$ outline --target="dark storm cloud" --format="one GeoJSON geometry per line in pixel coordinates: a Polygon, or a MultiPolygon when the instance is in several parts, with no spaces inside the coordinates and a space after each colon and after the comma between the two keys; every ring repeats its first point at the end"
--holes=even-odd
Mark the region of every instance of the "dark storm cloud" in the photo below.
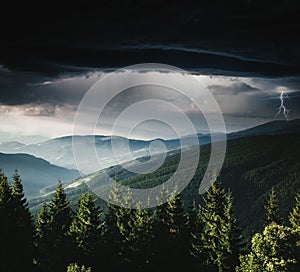
{"type": "Polygon", "coordinates": [[[212,85],[208,86],[208,89],[215,95],[237,95],[241,93],[248,93],[256,91],[260,90],[259,89],[251,86],[249,84],[242,82],[238,82],[228,86],[216,85],[212,85]]]}
{"type": "Polygon", "coordinates": [[[187,70],[217,74],[241,74],[272,76],[299,75],[300,66],[299,49],[299,34],[300,24],[298,18],[300,7],[299,1],[268,0],[264,1],[229,0],[225,1],[165,0],[153,1],[111,0],[101,2],[100,9],[83,0],[79,3],[65,6],[46,3],[35,5],[34,10],[26,2],[17,4],[18,9],[13,2],[3,9],[0,19],[1,25],[6,26],[1,29],[0,62],[8,69],[14,71],[37,72],[52,77],[74,72],[85,67],[100,69],[112,69],[138,63],[151,62],[167,63],[187,70]]]}
{"type": "Polygon", "coordinates": [[[30,104],[34,103],[39,104],[56,104],[61,105],[66,103],[69,104],[77,104],[91,85],[97,80],[101,73],[93,77],[87,72],[84,74],[79,73],[65,74],[59,77],[50,77],[40,73],[16,71],[10,71],[10,72],[0,74],[0,104],[15,105],[30,104]]]}

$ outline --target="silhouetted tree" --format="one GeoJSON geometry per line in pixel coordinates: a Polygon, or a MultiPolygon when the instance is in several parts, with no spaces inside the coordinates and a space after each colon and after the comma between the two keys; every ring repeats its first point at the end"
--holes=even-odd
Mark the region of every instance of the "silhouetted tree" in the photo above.
{"type": "Polygon", "coordinates": [[[15,253],[18,257],[18,262],[15,262],[11,265],[14,266],[16,271],[24,270],[29,271],[33,269],[33,222],[31,214],[29,210],[27,201],[25,197],[21,180],[17,170],[16,170],[13,176],[12,194],[13,208],[13,213],[12,215],[14,223],[11,230],[13,242],[12,240],[9,242],[15,245],[14,255],[15,253]]]}
{"type": "Polygon", "coordinates": [[[50,241],[48,235],[49,235],[50,225],[50,220],[49,209],[45,201],[42,205],[40,212],[38,213],[35,228],[35,242],[36,256],[38,267],[38,271],[49,271],[50,262],[48,254],[49,253],[50,241]]]}
{"type": "Polygon", "coordinates": [[[49,257],[51,260],[51,271],[64,271],[67,266],[70,262],[71,256],[72,255],[71,240],[69,235],[69,231],[72,219],[72,215],[69,202],[67,199],[62,183],[59,181],[57,188],[51,201],[49,205],[49,232],[48,236],[49,240],[49,257]]]}

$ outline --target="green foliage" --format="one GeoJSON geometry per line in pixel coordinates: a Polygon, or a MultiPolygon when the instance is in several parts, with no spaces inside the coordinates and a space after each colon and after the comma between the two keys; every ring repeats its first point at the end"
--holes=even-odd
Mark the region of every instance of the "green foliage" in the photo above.
{"type": "Polygon", "coordinates": [[[33,237],[31,217],[18,172],[14,176],[14,184],[10,186],[4,174],[0,173],[0,217],[4,223],[0,225],[0,242],[6,246],[0,249],[0,270],[17,272],[25,269],[29,271],[65,271],[69,263],[68,271],[92,271],[79,265],[84,264],[97,270],[131,269],[131,271],[155,271],[156,268],[174,270],[183,267],[191,271],[214,271],[214,269],[224,272],[234,271],[235,266],[239,272],[273,271],[297,271],[297,240],[299,244],[299,195],[296,196],[296,204],[290,215],[291,228],[278,224],[282,220],[278,214],[278,206],[275,190],[271,190],[266,208],[268,224],[262,232],[254,235],[250,253],[238,258],[241,249],[240,232],[235,216],[232,196],[223,189],[219,181],[215,182],[204,197],[204,203],[198,205],[198,198],[186,211],[183,198],[174,191],[166,203],[162,203],[168,193],[166,189],[162,190],[161,196],[157,199],[159,206],[154,209],[145,210],[141,207],[130,209],[133,200],[131,190],[123,191],[118,183],[113,186],[110,198],[113,203],[122,203],[125,207],[108,204],[105,214],[101,213],[95,199],[91,193],[82,194],[76,215],[73,220],[70,204],[60,181],[50,204],[43,204],[36,221],[35,242],[36,250],[35,257],[36,269],[32,268],[33,255],[31,250],[33,237]],[[16,252],[22,261],[22,266],[12,258],[16,252]]]}
{"type": "Polygon", "coordinates": [[[55,232],[57,234],[58,238],[64,237],[65,235],[68,231],[71,223],[72,217],[69,201],[68,202],[67,197],[65,191],[64,191],[62,183],[59,181],[58,183],[57,190],[56,190],[52,200],[49,205],[50,223],[51,227],[51,231],[55,232]]]}
{"type": "Polygon", "coordinates": [[[11,230],[14,235],[15,244],[19,246],[15,248],[14,253],[18,255],[20,264],[18,265],[17,269],[21,268],[27,270],[32,269],[33,263],[33,223],[31,215],[29,211],[28,204],[24,194],[22,183],[19,175],[16,170],[13,176],[12,194],[13,206],[13,215],[15,220],[14,225],[11,230]]]}
{"type": "Polygon", "coordinates": [[[1,220],[0,229],[0,245],[6,245],[5,247],[3,246],[0,247],[0,271],[9,271],[12,260],[13,261],[11,257],[10,257],[13,253],[14,247],[9,242],[9,238],[11,233],[10,230],[14,223],[12,212],[13,207],[12,206],[12,191],[9,185],[7,177],[6,177],[1,170],[0,175],[0,216],[1,220]]]}
{"type": "Polygon", "coordinates": [[[203,261],[207,264],[214,264],[218,267],[219,271],[223,271],[223,264],[222,262],[224,257],[221,238],[223,234],[222,231],[222,225],[225,220],[225,216],[224,212],[225,208],[225,201],[226,197],[225,190],[221,186],[220,182],[216,180],[212,185],[211,189],[207,193],[207,194],[204,198],[205,205],[202,206],[202,210],[201,212],[204,225],[203,233],[202,237],[203,249],[207,254],[207,260],[203,261]]]}
{"type": "Polygon", "coordinates": [[[291,213],[290,212],[289,220],[292,226],[299,234],[300,236],[300,193],[298,193],[295,197],[295,204],[291,213]]]}
{"type": "Polygon", "coordinates": [[[224,271],[234,271],[235,267],[239,265],[239,256],[241,244],[241,230],[238,225],[238,223],[233,213],[233,205],[231,193],[227,193],[226,197],[226,201],[224,211],[224,219],[221,225],[222,231],[222,236],[220,237],[221,243],[223,248],[222,259],[221,263],[224,268],[224,271]]]}
{"type": "Polygon", "coordinates": [[[36,223],[35,226],[35,238],[36,256],[36,260],[38,267],[39,271],[45,269],[51,265],[48,262],[48,253],[49,243],[51,242],[48,236],[50,231],[50,217],[48,205],[45,203],[43,203],[42,207],[37,217],[36,223]]]}
{"type": "Polygon", "coordinates": [[[129,254],[130,258],[130,262],[136,267],[141,268],[151,260],[151,253],[152,255],[151,248],[153,235],[152,220],[153,222],[152,214],[151,210],[141,209],[143,208],[139,207],[133,211],[132,218],[129,223],[131,229],[130,236],[126,237],[127,241],[129,254]]]}
{"type": "Polygon", "coordinates": [[[45,262],[42,260],[38,261],[41,265],[40,267],[41,271],[64,271],[66,266],[70,262],[72,254],[72,247],[71,240],[69,236],[69,230],[71,223],[72,219],[72,215],[69,202],[68,201],[61,182],[59,181],[56,191],[49,205],[49,216],[47,211],[45,207],[40,213],[39,218],[45,220],[44,223],[40,224],[41,222],[36,226],[42,230],[37,229],[38,232],[42,233],[44,232],[45,237],[40,239],[38,245],[42,246],[46,243],[47,244],[46,248],[37,247],[39,251],[48,255],[44,257],[47,260],[51,259],[50,263],[45,262]]]}
{"type": "Polygon", "coordinates": [[[36,226],[36,236],[37,238],[42,240],[43,239],[47,236],[49,229],[49,224],[50,218],[49,209],[46,203],[43,203],[40,212],[37,217],[36,226]]]}
{"type": "Polygon", "coordinates": [[[268,225],[274,222],[280,225],[281,224],[283,223],[283,219],[279,216],[279,211],[277,202],[276,193],[274,187],[272,187],[267,204],[265,205],[266,215],[265,225],[268,225]]]}
{"type": "Polygon", "coordinates": [[[109,197],[110,201],[107,206],[107,210],[105,214],[104,231],[104,235],[106,238],[104,242],[106,250],[106,256],[110,263],[114,263],[119,261],[119,252],[121,245],[120,246],[121,240],[121,235],[119,231],[118,224],[119,217],[120,207],[110,203],[115,202],[120,203],[121,199],[121,195],[120,186],[118,183],[115,183],[110,193],[109,197]]]}
{"type": "MultiPolygon", "coordinates": [[[[228,141],[226,155],[222,170],[218,178],[226,190],[230,188],[234,196],[235,214],[243,230],[243,237],[245,244],[244,250],[248,249],[251,242],[251,238],[254,233],[262,231],[263,225],[261,224],[265,219],[266,216],[264,206],[273,186],[278,193],[277,200],[279,208],[279,217],[286,218],[293,206],[293,196],[300,186],[300,147],[300,138],[298,134],[292,135],[279,135],[247,137],[228,141]]],[[[174,173],[180,160],[180,151],[170,151],[163,165],[155,171],[149,174],[135,174],[128,171],[121,166],[115,166],[101,171],[90,177],[93,184],[100,183],[104,179],[106,173],[113,177],[117,174],[120,179],[120,183],[135,188],[147,188],[155,186],[164,182],[174,173]]],[[[202,196],[198,194],[198,189],[208,164],[210,153],[210,145],[203,145],[201,148],[201,155],[195,176],[185,190],[181,192],[181,196],[186,206],[191,200],[195,200],[197,204],[203,204],[202,196]]],[[[71,188],[66,190],[75,210],[77,207],[78,199],[82,193],[81,189],[77,188],[71,188]]],[[[41,202],[50,201],[51,193],[49,195],[38,199],[30,200],[30,204],[34,206],[41,202]]],[[[194,152],[192,148],[188,151],[191,153],[186,163],[189,164],[189,160],[194,160],[194,152]]],[[[98,201],[102,209],[106,209],[106,204],[102,201],[98,201]]]]}
{"type": "Polygon", "coordinates": [[[81,268],[78,264],[74,263],[72,264],[70,264],[67,268],[67,272],[92,272],[91,268],[89,267],[90,268],[85,268],[85,266],[81,266],[81,268]]]}
{"type": "Polygon", "coordinates": [[[274,272],[295,271],[296,263],[295,247],[296,245],[296,237],[292,229],[288,227],[276,224],[275,221],[264,228],[263,232],[255,234],[252,240],[252,245],[250,253],[240,258],[241,264],[237,269],[238,272],[267,271],[274,272]]]}
{"type": "Polygon", "coordinates": [[[98,251],[101,247],[101,229],[104,224],[100,221],[101,213],[99,209],[96,205],[96,201],[92,194],[89,192],[82,195],[79,204],[79,208],[75,217],[70,227],[70,233],[75,242],[75,246],[77,249],[76,255],[79,256],[79,260],[83,263],[89,262],[87,263],[95,264],[96,260],[96,256],[98,251]]]}
{"type": "Polygon", "coordinates": [[[232,198],[230,193],[226,194],[219,181],[215,181],[210,189],[204,199],[205,204],[201,210],[201,215],[203,223],[203,231],[202,236],[198,236],[200,240],[193,248],[198,249],[199,254],[207,258],[203,260],[207,264],[213,264],[218,267],[219,272],[234,270],[236,265],[238,265],[238,260],[240,248],[240,230],[233,214],[232,198]]]}
{"type": "Polygon", "coordinates": [[[164,265],[166,269],[171,269],[171,267],[178,267],[179,264],[183,265],[187,258],[189,247],[188,249],[189,244],[187,238],[186,230],[187,226],[187,218],[183,206],[183,202],[180,195],[177,195],[176,188],[172,193],[169,199],[166,196],[168,195],[168,191],[164,188],[161,193],[161,195],[157,200],[159,205],[156,209],[154,215],[154,240],[153,245],[154,259],[154,263],[164,265]],[[168,199],[168,202],[161,204],[164,199],[168,199]]]}
{"type": "Polygon", "coordinates": [[[204,228],[204,224],[201,213],[202,209],[200,205],[193,201],[189,207],[187,215],[188,219],[188,240],[190,244],[189,247],[191,258],[190,262],[195,262],[200,263],[201,266],[204,262],[204,260],[207,260],[207,253],[204,248],[203,245],[203,241],[202,237],[204,228]]]}
{"type": "Polygon", "coordinates": [[[16,171],[13,177],[13,186],[9,185],[7,177],[0,171],[0,216],[1,220],[0,229],[0,241],[1,245],[0,256],[0,271],[16,271],[25,270],[29,271],[33,269],[33,225],[31,215],[29,211],[27,201],[24,195],[22,183],[20,177],[16,171]],[[18,256],[18,261],[14,260],[14,256],[18,256]]]}

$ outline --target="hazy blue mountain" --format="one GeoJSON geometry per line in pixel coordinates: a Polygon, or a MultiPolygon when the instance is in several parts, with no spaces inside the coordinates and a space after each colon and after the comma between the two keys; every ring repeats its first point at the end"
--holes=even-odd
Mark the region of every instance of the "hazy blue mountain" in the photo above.
{"type": "Polygon", "coordinates": [[[12,150],[16,152],[18,151],[18,149],[24,146],[25,146],[25,144],[15,141],[9,141],[11,142],[0,143],[0,148],[1,152],[7,153],[11,153],[12,151],[12,150]]]}
{"type": "Polygon", "coordinates": [[[32,144],[39,143],[45,141],[50,139],[43,136],[37,135],[24,135],[17,133],[2,131],[0,131],[0,145],[2,142],[2,144],[10,142],[18,142],[24,144],[32,144]]]}
{"type": "MultiPolygon", "coordinates": [[[[77,169],[73,153],[72,136],[67,136],[65,137],[57,138],[36,144],[24,145],[13,142],[14,143],[7,143],[0,145],[0,152],[11,153],[24,153],[33,155],[44,159],[54,164],[71,169],[77,169]]],[[[95,146],[101,165],[96,161],[91,158],[86,154],[85,169],[89,174],[103,168],[118,164],[112,151],[112,137],[97,135],[95,136],[76,136],[79,147],[83,152],[86,150],[90,150],[91,146],[95,146]]],[[[130,154],[126,148],[128,140],[126,138],[114,136],[114,147],[118,149],[118,151],[121,155],[119,159],[121,163],[132,159],[131,154],[136,158],[146,156],[149,154],[149,144],[153,141],[148,141],[129,139],[130,154]]],[[[164,141],[164,142],[168,151],[179,147],[180,142],[176,139],[174,140],[164,141]]],[[[158,148],[154,150],[157,154],[162,151],[158,148]]]]}
{"type": "Polygon", "coordinates": [[[49,138],[43,136],[37,135],[22,135],[15,137],[15,139],[14,140],[24,144],[34,144],[43,142],[49,140],[49,138]]]}
{"type": "Polygon", "coordinates": [[[45,192],[47,186],[57,183],[58,179],[66,182],[74,179],[79,176],[78,171],[64,168],[56,166],[51,164],[47,161],[27,154],[8,154],[0,153],[0,169],[2,169],[7,176],[11,177],[16,169],[17,169],[22,179],[25,192],[28,197],[31,194],[41,193],[45,192]]]}
{"type": "MultiPolygon", "coordinates": [[[[160,140],[165,144],[167,151],[171,151],[180,147],[180,141],[176,139],[167,140],[157,139],[146,141],[134,139],[128,139],[116,136],[111,137],[98,135],[94,136],[76,136],[76,141],[79,147],[82,151],[82,154],[85,158],[83,167],[85,174],[93,173],[98,170],[129,161],[133,158],[140,158],[149,155],[149,145],[156,140],[160,140]],[[120,155],[117,161],[112,151],[112,138],[114,141],[114,147],[120,155]],[[95,147],[99,160],[89,155],[93,146],[95,147]],[[127,145],[129,141],[130,152],[128,152],[127,145]]],[[[51,163],[59,166],[71,169],[78,169],[74,158],[72,142],[72,136],[66,136],[49,140],[41,143],[26,145],[16,142],[0,144],[0,152],[9,153],[24,153],[45,159],[51,163]]],[[[300,132],[300,119],[288,121],[275,121],[242,131],[231,133],[227,135],[228,139],[234,139],[242,137],[257,135],[274,135],[278,134],[300,132]]],[[[211,142],[210,134],[198,134],[197,136],[200,144],[203,145],[211,142]]],[[[185,145],[183,147],[195,145],[195,136],[185,136],[184,141],[185,145]]],[[[163,150],[159,148],[154,149],[154,153],[159,153],[163,150]]]]}

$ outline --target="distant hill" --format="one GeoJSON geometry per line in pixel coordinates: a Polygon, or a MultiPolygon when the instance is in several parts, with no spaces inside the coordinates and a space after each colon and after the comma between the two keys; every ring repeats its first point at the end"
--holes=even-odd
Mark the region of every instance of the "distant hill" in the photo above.
{"type": "Polygon", "coordinates": [[[235,132],[228,134],[228,139],[240,138],[241,137],[259,135],[274,135],[292,133],[300,133],[300,119],[295,119],[293,120],[278,120],[270,122],[257,126],[241,131],[235,132]]]}
{"type": "Polygon", "coordinates": [[[16,168],[21,176],[21,177],[26,195],[28,196],[34,193],[42,193],[46,191],[46,187],[57,183],[58,179],[66,182],[74,179],[79,176],[78,171],[74,170],[67,169],[50,164],[48,161],[26,154],[8,154],[0,153],[0,167],[4,172],[6,176],[11,177],[16,168]]]}
{"type": "MultiPolygon", "coordinates": [[[[30,154],[34,156],[42,158],[56,165],[71,169],[77,169],[73,151],[73,136],[65,136],[67,137],[56,138],[37,144],[25,145],[15,142],[11,142],[0,145],[0,152],[9,153],[23,153],[30,154]]],[[[112,137],[99,135],[93,136],[88,135],[86,136],[75,136],[79,147],[84,152],[95,145],[95,146],[101,165],[86,153],[85,170],[88,173],[92,173],[103,168],[118,164],[118,162],[115,158],[112,149],[112,137]]],[[[121,137],[114,136],[114,147],[118,149],[122,156],[120,159],[121,163],[132,160],[131,154],[135,158],[143,157],[149,155],[149,146],[152,141],[147,141],[131,139],[128,139],[121,137]],[[128,153],[126,149],[127,141],[129,141],[130,150],[132,154],[128,153]]],[[[179,139],[164,141],[167,150],[172,150],[178,148],[180,145],[179,139]]],[[[210,136],[208,135],[203,137],[202,143],[206,143],[209,142],[210,136]]],[[[158,153],[162,151],[158,148],[155,152],[158,153]]]]}
{"type": "Polygon", "coordinates": [[[1,143],[0,144],[0,148],[1,152],[7,153],[11,153],[13,149],[15,153],[16,152],[20,149],[20,148],[25,146],[26,145],[17,141],[9,141],[11,142],[1,143]]]}
{"type": "MultiPolygon", "coordinates": [[[[71,169],[77,169],[73,153],[72,136],[66,136],[64,137],[52,139],[41,143],[26,145],[16,142],[12,142],[0,144],[0,152],[7,153],[24,153],[45,159],[51,163],[59,166],[71,169]]],[[[85,162],[84,169],[86,174],[92,173],[98,170],[119,164],[112,151],[112,137],[99,135],[89,135],[85,136],[76,136],[80,147],[83,151],[88,150],[95,145],[95,146],[101,165],[87,154],[85,162]]],[[[288,121],[274,121],[252,128],[241,131],[228,134],[226,138],[233,139],[256,135],[275,135],[285,133],[300,133],[300,119],[288,121]]],[[[149,155],[149,145],[156,139],[147,141],[132,139],[128,139],[121,137],[113,136],[116,145],[121,151],[122,156],[119,162],[124,163],[133,160],[129,153],[123,150],[129,140],[130,150],[136,159],[149,155]]],[[[177,139],[166,140],[158,139],[163,141],[168,151],[176,149],[180,147],[180,141],[177,139]]],[[[211,138],[209,134],[198,134],[197,136],[201,146],[211,142],[211,138]]],[[[194,145],[193,136],[186,136],[185,139],[186,146],[194,145]]],[[[158,148],[155,153],[162,152],[158,148]]]]}

